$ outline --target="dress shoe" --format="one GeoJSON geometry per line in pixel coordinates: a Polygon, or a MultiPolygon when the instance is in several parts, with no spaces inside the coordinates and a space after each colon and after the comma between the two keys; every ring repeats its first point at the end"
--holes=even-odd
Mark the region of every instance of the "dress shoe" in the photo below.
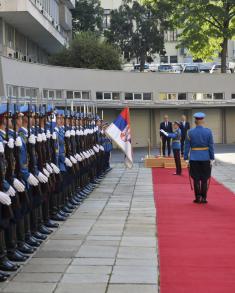
{"type": "Polygon", "coordinates": [[[28,237],[30,238],[26,239],[25,243],[26,241],[26,245],[27,244],[33,247],[39,247],[41,243],[39,241],[32,237],[28,237]]]}
{"type": "Polygon", "coordinates": [[[49,235],[54,231],[49,229],[45,226],[43,225],[41,225],[39,229],[39,232],[42,234],[49,235]]]}
{"type": "Polygon", "coordinates": [[[65,213],[61,210],[57,213],[60,215],[66,218],[69,217],[69,214],[65,213]]]}
{"type": "Polygon", "coordinates": [[[66,204],[66,207],[72,210],[76,209],[76,206],[72,204],[69,202],[66,204]]]}
{"type": "Polygon", "coordinates": [[[4,258],[0,263],[0,270],[5,271],[9,271],[13,272],[14,271],[18,271],[16,270],[20,267],[18,265],[13,263],[6,258],[4,258]]]}
{"type": "Polygon", "coordinates": [[[12,252],[7,253],[7,256],[10,261],[19,262],[25,262],[28,258],[28,256],[23,255],[19,252],[17,250],[12,252]]]}
{"type": "Polygon", "coordinates": [[[35,249],[31,246],[30,246],[25,243],[22,245],[18,246],[18,250],[23,253],[26,254],[30,254],[34,253],[35,249]]]}
{"type": "Polygon", "coordinates": [[[54,221],[58,221],[61,222],[66,221],[66,217],[63,216],[58,213],[54,216],[52,216],[52,220],[54,221]]]}
{"type": "Polygon", "coordinates": [[[201,197],[197,197],[193,202],[199,204],[201,203],[200,198],[201,197]]]}
{"type": "Polygon", "coordinates": [[[54,222],[50,219],[49,219],[47,223],[44,225],[48,228],[58,228],[59,226],[59,224],[54,222]]]}
{"type": "Polygon", "coordinates": [[[74,205],[79,205],[81,203],[76,201],[76,200],[72,198],[72,200],[71,198],[69,202],[73,204],[74,205]]]}
{"type": "Polygon", "coordinates": [[[203,204],[207,204],[208,202],[206,198],[202,198],[201,203],[203,204]]]}
{"type": "Polygon", "coordinates": [[[67,206],[66,206],[62,208],[62,211],[69,214],[73,212],[73,210],[68,208],[67,206]]]}
{"type": "Polygon", "coordinates": [[[38,231],[34,233],[33,236],[34,237],[37,239],[42,240],[46,240],[47,238],[47,236],[43,234],[42,234],[38,231]]]}
{"type": "Polygon", "coordinates": [[[8,278],[9,277],[2,272],[0,272],[0,282],[3,282],[7,280],[8,278]]]}
{"type": "MultiPolygon", "coordinates": [[[[75,197],[74,195],[74,199],[77,200],[75,201],[79,203],[79,206],[81,204],[83,200],[80,196],[76,195],[75,197]]],[[[77,205],[74,207],[77,208],[77,205]]]]}

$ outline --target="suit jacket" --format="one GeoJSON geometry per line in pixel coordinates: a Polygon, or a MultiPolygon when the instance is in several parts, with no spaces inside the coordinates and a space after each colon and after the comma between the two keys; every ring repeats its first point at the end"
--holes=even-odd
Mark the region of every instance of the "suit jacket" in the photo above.
{"type": "Polygon", "coordinates": [[[183,122],[180,122],[181,136],[183,139],[185,138],[187,133],[190,128],[190,123],[186,121],[185,124],[185,125],[184,127],[183,122]]]}
{"type": "MultiPolygon", "coordinates": [[[[173,131],[172,124],[173,123],[168,121],[168,125],[166,128],[165,123],[166,122],[161,122],[160,125],[160,129],[162,129],[167,132],[170,133],[174,132],[173,131]]],[[[161,137],[164,136],[160,131],[160,135],[161,137]]]]}

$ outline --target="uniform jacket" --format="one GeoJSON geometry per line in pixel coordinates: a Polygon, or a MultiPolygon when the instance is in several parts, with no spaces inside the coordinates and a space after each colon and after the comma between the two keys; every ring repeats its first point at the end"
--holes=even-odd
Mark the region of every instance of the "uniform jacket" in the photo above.
{"type": "Polygon", "coordinates": [[[56,135],[57,133],[58,148],[59,152],[58,153],[58,164],[60,171],[66,172],[65,163],[65,152],[64,135],[64,128],[62,127],[55,127],[56,135]]]}
{"type": "Polygon", "coordinates": [[[181,145],[180,141],[181,137],[181,131],[179,127],[178,129],[171,133],[168,133],[168,137],[171,138],[172,138],[172,149],[181,149],[181,145]]]}
{"type": "Polygon", "coordinates": [[[208,128],[206,128],[202,126],[196,126],[196,127],[189,130],[186,137],[185,144],[184,155],[184,159],[186,160],[190,159],[192,161],[205,161],[214,160],[214,145],[212,131],[208,128]]]}

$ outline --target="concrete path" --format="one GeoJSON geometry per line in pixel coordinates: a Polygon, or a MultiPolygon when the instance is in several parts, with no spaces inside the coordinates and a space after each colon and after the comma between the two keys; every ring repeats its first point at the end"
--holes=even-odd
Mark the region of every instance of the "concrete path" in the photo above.
{"type": "Polygon", "coordinates": [[[79,208],[47,241],[10,282],[1,284],[0,292],[17,293],[117,293],[158,293],[158,272],[155,215],[151,170],[142,168],[136,165],[132,170],[125,170],[122,165],[117,165],[108,175],[101,184],[79,208]]]}

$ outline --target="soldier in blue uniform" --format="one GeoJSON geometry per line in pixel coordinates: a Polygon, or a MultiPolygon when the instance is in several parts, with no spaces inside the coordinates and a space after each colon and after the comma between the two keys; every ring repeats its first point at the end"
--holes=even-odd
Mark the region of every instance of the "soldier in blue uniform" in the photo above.
{"type": "Polygon", "coordinates": [[[102,145],[104,149],[104,172],[108,173],[111,169],[110,164],[110,158],[111,152],[113,148],[112,142],[111,139],[104,134],[105,133],[105,129],[110,125],[106,122],[107,123],[104,123],[103,127],[102,144],[102,145]]]}
{"type": "Polygon", "coordinates": [[[211,167],[215,158],[214,155],[214,146],[213,137],[211,129],[207,128],[203,126],[206,115],[202,112],[194,113],[196,127],[189,130],[186,137],[185,143],[184,156],[184,160],[189,161],[189,167],[190,175],[193,179],[194,183],[195,198],[194,203],[207,203],[208,180],[211,176],[211,167]]]}
{"type": "Polygon", "coordinates": [[[176,175],[181,175],[182,170],[181,165],[180,151],[181,149],[181,134],[180,123],[179,121],[175,121],[173,124],[174,131],[171,133],[169,133],[165,131],[162,129],[160,131],[162,134],[169,138],[172,138],[172,147],[175,161],[176,167],[176,173],[173,174],[176,175]]]}

